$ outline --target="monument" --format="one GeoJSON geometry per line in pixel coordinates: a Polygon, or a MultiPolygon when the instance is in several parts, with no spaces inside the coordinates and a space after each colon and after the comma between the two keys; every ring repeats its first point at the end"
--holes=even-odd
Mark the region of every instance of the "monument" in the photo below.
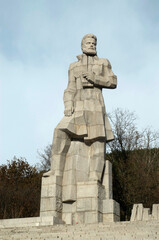
{"type": "Polygon", "coordinates": [[[82,38],[81,46],[83,54],[77,56],[78,61],[71,64],[69,68],[68,77],[68,84],[67,88],[64,92],[64,101],[65,109],[63,118],[57,126],[54,131],[52,147],[52,151],[51,170],[43,175],[42,182],[41,199],[40,216],[53,216],[64,221],[66,224],[104,222],[107,221],[119,221],[120,215],[119,204],[112,199],[112,174],[111,163],[105,160],[106,143],[113,140],[113,134],[106,112],[102,92],[103,88],[115,89],[117,85],[117,77],[113,74],[110,63],[107,59],[98,58],[96,49],[97,39],[95,35],[91,34],[87,34],[82,38]]]}
{"type": "Polygon", "coordinates": [[[114,224],[97,224],[100,222],[112,222],[120,220],[120,211],[119,204],[113,200],[112,189],[112,166],[110,162],[105,159],[105,147],[107,142],[113,140],[113,135],[106,113],[102,93],[102,88],[108,88],[112,89],[116,88],[117,80],[111,69],[111,65],[107,59],[98,59],[96,49],[97,38],[92,34],[87,34],[82,40],[82,48],[83,54],[78,57],[78,61],[70,65],[68,86],[64,93],[65,115],[64,117],[55,129],[53,138],[52,151],[51,170],[43,175],[42,180],[41,197],[40,216],[36,217],[7,219],[0,220],[0,239],[22,239],[78,239],[124,239],[158,239],[159,233],[158,222],[159,224],[159,204],[153,204],[152,210],[144,207],[142,203],[134,204],[130,221],[114,224]],[[58,224],[79,224],[75,226],[59,225],[58,224]],[[95,223],[91,225],[86,223],[95,223]],[[58,225],[51,227],[56,224],[58,225]]]}

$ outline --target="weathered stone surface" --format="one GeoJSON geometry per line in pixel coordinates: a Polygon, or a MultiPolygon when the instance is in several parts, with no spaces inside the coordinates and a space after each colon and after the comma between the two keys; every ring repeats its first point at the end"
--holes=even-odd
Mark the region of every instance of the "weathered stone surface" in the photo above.
{"type": "Polygon", "coordinates": [[[85,213],[83,212],[76,212],[74,216],[74,224],[83,224],[85,221],[85,213]]]}
{"type": "Polygon", "coordinates": [[[144,208],[143,211],[143,220],[148,221],[146,220],[150,220],[150,209],[148,208],[144,208]]]}
{"type": "Polygon", "coordinates": [[[62,198],[63,202],[70,201],[75,201],[77,198],[76,189],[76,185],[72,185],[74,184],[71,185],[63,186],[62,198]]]}
{"type": "Polygon", "coordinates": [[[92,209],[92,198],[82,198],[80,199],[81,198],[77,199],[77,210],[78,212],[83,211],[83,212],[86,211],[91,211],[92,209]]]}
{"type": "Polygon", "coordinates": [[[53,225],[60,224],[64,224],[64,222],[60,219],[58,217],[52,216],[42,216],[40,217],[35,217],[23,218],[5,219],[0,219],[0,233],[2,229],[2,228],[17,227],[17,228],[20,227],[42,226],[53,225]]]}
{"type": "Polygon", "coordinates": [[[137,209],[137,217],[136,215],[137,220],[140,220],[138,221],[142,220],[143,216],[143,212],[144,208],[143,209],[143,204],[138,204],[137,209]]]}
{"type": "Polygon", "coordinates": [[[95,223],[102,222],[102,214],[99,213],[95,211],[90,211],[92,212],[88,211],[88,213],[86,210],[85,215],[85,222],[86,224],[95,223]]]}
{"type": "Polygon", "coordinates": [[[103,200],[103,214],[114,214],[120,217],[120,209],[119,202],[118,204],[115,200],[111,199],[107,199],[103,200]]]}
{"type": "Polygon", "coordinates": [[[62,186],[53,184],[54,185],[43,185],[41,192],[41,196],[42,198],[47,197],[54,197],[61,198],[62,196],[62,186]]]}
{"type": "Polygon", "coordinates": [[[119,222],[120,220],[120,216],[117,215],[113,213],[106,213],[108,214],[103,214],[103,223],[114,222],[119,222]]]}
{"type": "MultiPolygon", "coordinates": [[[[51,226],[51,221],[45,226],[35,226],[37,225],[21,227],[21,224],[16,228],[10,225],[5,225],[6,227],[2,228],[1,221],[0,219],[0,240],[9,240],[13,239],[20,240],[58,240],[116,240],[157,240],[159,236],[159,229],[158,225],[159,223],[157,220],[140,222],[133,222],[107,223],[101,224],[103,223],[93,224],[80,224],[80,221],[76,222],[74,226],[68,225],[59,225],[51,226]]],[[[8,223],[11,220],[7,220],[8,223]]]]}
{"type": "Polygon", "coordinates": [[[43,217],[50,216],[61,217],[62,209],[62,178],[58,176],[51,175],[51,176],[42,178],[41,196],[40,209],[40,216],[43,217]]]}
{"type": "Polygon", "coordinates": [[[105,173],[103,179],[103,184],[105,188],[106,195],[106,199],[112,199],[113,197],[112,181],[112,165],[110,161],[106,160],[105,167],[105,173]]]}
{"type": "Polygon", "coordinates": [[[159,218],[159,204],[153,204],[152,211],[152,218],[156,220],[158,220],[159,218]]]}
{"type": "Polygon", "coordinates": [[[60,212],[61,210],[62,212],[62,204],[61,199],[60,199],[56,197],[49,197],[47,198],[42,198],[41,203],[41,211],[54,211],[56,210],[60,212]]]}
{"type": "Polygon", "coordinates": [[[146,220],[144,221],[151,220],[159,220],[159,204],[153,204],[152,209],[152,215],[149,208],[145,208],[144,209],[143,204],[134,204],[133,207],[130,221],[142,221],[146,220]]]}
{"type": "Polygon", "coordinates": [[[60,185],[62,184],[62,178],[60,176],[50,175],[52,176],[45,178],[47,177],[43,177],[42,180],[42,186],[45,185],[51,185],[55,184],[60,185]]]}
{"type": "Polygon", "coordinates": [[[142,220],[143,216],[143,204],[134,204],[133,207],[130,221],[138,221],[142,220]]]}
{"type": "Polygon", "coordinates": [[[67,224],[73,224],[73,222],[72,213],[63,213],[62,216],[62,220],[67,224]]]}
{"type": "Polygon", "coordinates": [[[76,211],[76,202],[66,202],[68,203],[63,203],[63,213],[75,213],[76,211]]]}
{"type": "Polygon", "coordinates": [[[77,183],[77,197],[78,199],[83,198],[89,198],[94,197],[102,199],[104,199],[105,195],[104,188],[101,184],[96,181],[91,181],[87,182],[81,182],[77,183]]]}
{"type": "Polygon", "coordinates": [[[135,221],[137,214],[137,204],[135,204],[134,203],[133,208],[131,212],[131,216],[130,221],[135,221]]]}

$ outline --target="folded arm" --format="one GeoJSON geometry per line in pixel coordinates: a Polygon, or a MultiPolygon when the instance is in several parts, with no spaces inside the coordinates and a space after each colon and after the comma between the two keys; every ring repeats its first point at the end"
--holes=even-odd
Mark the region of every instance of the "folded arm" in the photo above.
{"type": "Polygon", "coordinates": [[[111,66],[108,60],[104,59],[106,60],[100,65],[101,71],[98,71],[98,69],[92,69],[92,72],[85,72],[83,75],[84,78],[88,81],[94,84],[94,86],[98,86],[104,88],[108,88],[112,89],[116,88],[117,84],[117,78],[112,71],[111,66]]]}

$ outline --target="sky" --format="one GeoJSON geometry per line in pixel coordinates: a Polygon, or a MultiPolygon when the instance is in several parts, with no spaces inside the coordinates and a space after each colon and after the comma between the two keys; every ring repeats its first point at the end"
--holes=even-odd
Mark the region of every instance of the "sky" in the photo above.
{"type": "Polygon", "coordinates": [[[159,49],[159,0],[153,0],[43,0],[0,0],[0,164],[5,164],[8,160],[12,160],[14,156],[26,158],[32,166],[40,161],[38,151],[43,152],[46,146],[52,142],[53,133],[54,129],[63,116],[64,112],[63,97],[63,93],[67,86],[68,80],[68,69],[70,63],[77,61],[76,56],[81,54],[81,40],[84,35],[88,33],[92,33],[96,35],[98,40],[97,47],[97,52],[99,57],[109,59],[114,73],[118,79],[118,86],[116,90],[104,89],[103,92],[107,112],[111,112],[117,108],[127,109],[135,113],[138,117],[138,128],[141,129],[148,127],[158,131],[159,127],[159,49]]]}

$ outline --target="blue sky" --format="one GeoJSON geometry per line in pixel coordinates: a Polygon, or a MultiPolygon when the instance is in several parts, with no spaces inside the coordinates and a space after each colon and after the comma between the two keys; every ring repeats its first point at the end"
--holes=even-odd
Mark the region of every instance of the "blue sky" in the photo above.
{"type": "Polygon", "coordinates": [[[112,64],[113,72],[118,76],[118,88],[115,90],[104,90],[103,93],[107,111],[109,112],[118,107],[135,111],[138,117],[138,125],[140,130],[148,126],[155,130],[159,130],[159,113],[158,109],[159,97],[159,16],[159,0],[153,0],[43,0],[0,0],[0,119],[0,164],[5,163],[10,160],[15,156],[20,157],[25,157],[30,164],[35,164],[39,161],[37,150],[42,151],[48,144],[52,142],[53,131],[56,126],[63,116],[64,107],[63,104],[63,92],[67,86],[68,76],[68,68],[70,63],[76,61],[76,55],[81,53],[80,45],[82,37],[88,33],[94,33],[98,39],[97,51],[99,57],[108,58],[112,64]]]}

